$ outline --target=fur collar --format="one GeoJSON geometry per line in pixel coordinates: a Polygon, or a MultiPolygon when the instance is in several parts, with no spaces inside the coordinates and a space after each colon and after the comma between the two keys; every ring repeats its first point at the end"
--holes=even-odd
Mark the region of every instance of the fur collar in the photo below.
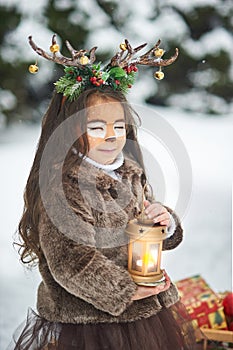
{"type": "MultiPolygon", "coordinates": [[[[79,166],[75,165],[71,170],[68,177],[78,180],[79,184],[81,182],[82,186],[88,186],[91,184],[95,184],[96,188],[106,190],[116,186],[119,182],[119,180],[114,179],[103,171],[103,170],[98,168],[84,160],[83,160],[79,166]]],[[[141,168],[138,163],[128,158],[125,158],[123,164],[115,171],[122,176],[122,181],[127,179],[131,180],[133,176],[137,175],[140,176],[144,172],[141,168]]]]}

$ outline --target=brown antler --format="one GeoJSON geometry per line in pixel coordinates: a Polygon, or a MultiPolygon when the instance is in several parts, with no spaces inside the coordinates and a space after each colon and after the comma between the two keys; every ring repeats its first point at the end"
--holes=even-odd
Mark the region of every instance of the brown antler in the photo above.
{"type": "Polygon", "coordinates": [[[113,66],[118,66],[123,68],[131,64],[142,65],[158,66],[159,67],[167,66],[173,63],[177,58],[179,53],[177,47],[174,55],[168,59],[162,59],[161,57],[164,53],[165,51],[161,49],[162,54],[158,56],[155,55],[156,51],[160,48],[159,47],[161,40],[157,40],[159,41],[154,45],[152,49],[151,49],[143,55],[133,59],[132,58],[135,54],[136,53],[147,45],[146,43],[141,45],[136,48],[133,49],[128,40],[126,39],[125,38],[125,43],[120,46],[123,47],[120,52],[117,53],[111,60],[110,65],[113,66]],[[126,51],[127,51],[126,55],[124,58],[123,56],[126,51]]]}
{"type": "Polygon", "coordinates": [[[125,39],[125,43],[120,45],[123,47],[120,52],[116,53],[116,54],[111,60],[110,64],[113,68],[113,66],[118,66],[122,68],[123,68],[130,64],[132,62],[130,62],[132,58],[136,53],[147,45],[147,43],[145,43],[135,48],[132,48],[132,47],[127,39],[125,39]],[[126,55],[124,58],[123,56],[126,51],[127,51],[126,55]]]}
{"type": "MultiPolygon", "coordinates": [[[[62,65],[69,66],[73,66],[80,67],[80,68],[87,64],[87,63],[84,64],[80,63],[80,59],[88,52],[85,50],[80,50],[78,51],[74,49],[68,41],[65,42],[68,50],[70,51],[72,58],[66,57],[60,54],[58,55],[55,54],[59,51],[59,48],[52,53],[54,54],[51,55],[47,53],[42,49],[37,46],[32,39],[32,36],[29,36],[29,43],[34,51],[39,55],[49,60],[62,65]]],[[[95,60],[95,52],[97,48],[98,47],[93,47],[89,52],[89,57],[88,64],[92,64],[95,60]]],[[[56,39],[56,35],[54,34],[52,38],[52,46],[50,47],[53,47],[57,45],[56,39]]]]}
{"type": "Polygon", "coordinates": [[[164,50],[160,49],[162,51],[161,55],[157,55],[156,57],[156,50],[158,50],[161,42],[161,40],[157,40],[159,41],[154,45],[152,49],[151,49],[143,55],[137,58],[135,62],[133,63],[136,64],[162,67],[167,66],[171,64],[177,59],[179,52],[178,48],[176,48],[175,53],[173,56],[168,59],[163,59],[161,58],[162,56],[165,52],[164,50]]]}

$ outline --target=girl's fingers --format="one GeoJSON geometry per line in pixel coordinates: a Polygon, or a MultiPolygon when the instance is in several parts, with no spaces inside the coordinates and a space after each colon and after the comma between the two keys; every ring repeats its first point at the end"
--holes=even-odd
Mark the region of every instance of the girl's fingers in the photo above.
{"type": "Polygon", "coordinates": [[[144,203],[145,208],[147,208],[150,204],[151,203],[147,200],[144,200],[143,205],[144,203]]]}
{"type": "Polygon", "coordinates": [[[149,218],[153,218],[159,215],[167,212],[165,208],[161,207],[157,207],[157,206],[150,205],[150,206],[146,208],[145,212],[149,218]]]}
{"type": "Polygon", "coordinates": [[[171,282],[170,278],[167,274],[165,270],[162,270],[165,278],[165,283],[162,284],[155,287],[154,288],[154,293],[157,294],[163,291],[165,291],[170,288],[171,282]]]}
{"type": "Polygon", "coordinates": [[[154,292],[153,294],[155,295],[167,290],[170,288],[170,282],[171,284],[170,280],[168,280],[163,284],[159,285],[155,287],[154,288],[154,292]]]}
{"type": "Polygon", "coordinates": [[[170,219],[163,221],[160,222],[160,225],[169,227],[170,225],[170,219]]]}
{"type": "Polygon", "coordinates": [[[145,212],[149,219],[153,219],[154,223],[160,223],[161,225],[168,226],[170,225],[170,217],[168,212],[161,204],[157,203],[150,204],[150,202],[146,200],[144,202],[145,209],[146,208],[145,212]]]}
{"type": "Polygon", "coordinates": [[[155,223],[159,223],[163,225],[167,225],[166,226],[170,223],[170,218],[168,213],[166,211],[166,213],[159,215],[153,218],[153,222],[155,223]]]}
{"type": "Polygon", "coordinates": [[[166,280],[170,280],[170,278],[167,273],[165,269],[162,270],[164,276],[166,280]]]}
{"type": "Polygon", "coordinates": [[[159,203],[155,203],[151,204],[147,201],[144,201],[149,203],[150,204],[146,206],[145,214],[146,213],[148,215],[156,215],[161,214],[167,212],[167,209],[164,207],[159,203]]]}
{"type": "Polygon", "coordinates": [[[137,291],[133,297],[132,296],[132,300],[136,300],[149,297],[149,296],[156,295],[169,289],[171,284],[171,282],[170,278],[167,274],[165,270],[162,270],[165,277],[165,283],[163,283],[155,287],[152,287],[138,286],[137,291]]]}

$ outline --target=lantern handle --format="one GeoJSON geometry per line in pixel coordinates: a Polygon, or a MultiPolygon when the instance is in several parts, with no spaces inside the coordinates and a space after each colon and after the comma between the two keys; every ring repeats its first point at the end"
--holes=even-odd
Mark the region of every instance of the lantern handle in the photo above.
{"type": "Polygon", "coordinates": [[[142,206],[141,211],[139,215],[140,220],[142,220],[142,221],[146,219],[145,210],[144,202],[145,198],[145,191],[147,187],[147,183],[143,186],[142,197],[142,206]]]}

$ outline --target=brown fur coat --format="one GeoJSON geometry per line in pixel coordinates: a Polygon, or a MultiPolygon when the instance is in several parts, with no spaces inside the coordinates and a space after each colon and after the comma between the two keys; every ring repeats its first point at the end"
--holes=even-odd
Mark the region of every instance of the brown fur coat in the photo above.
{"type": "MultiPolygon", "coordinates": [[[[163,292],[158,295],[132,302],[131,299],[137,288],[127,270],[127,240],[124,231],[128,221],[138,214],[141,203],[142,193],[141,177],[142,171],[134,161],[127,159],[117,171],[122,177],[122,181],[115,180],[84,160],[78,170],[76,166],[64,179],[63,188],[57,187],[52,189],[49,194],[48,203],[42,207],[39,223],[39,234],[42,257],[39,264],[39,268],[43,279],[39,287],[37,306],[39,314],[47,320],[66,323],[126,322],[149,317],[155,314],[163,307],[168,307],[178,301],[178,292],[173,284],[168,291],[163,292]]],[[[176,215],[172,213],[177,225],[176,229],[173,235],[164,241],[163,249],[173,249],[182,241],[182,229],[176,215]]]]}

